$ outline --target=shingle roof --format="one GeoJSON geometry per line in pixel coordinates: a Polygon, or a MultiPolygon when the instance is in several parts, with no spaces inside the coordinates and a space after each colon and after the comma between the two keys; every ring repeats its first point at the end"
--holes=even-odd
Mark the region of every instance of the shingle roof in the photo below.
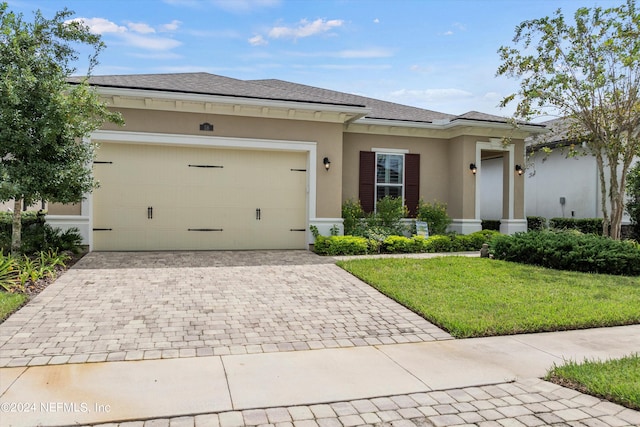
{"type": "Polygon", "coordinates": [[[301,94],[301,96],[312,97],[319,96],[337,100],[351,104],[364,105],[372,110],[367,114],[366,118],[423,122],[432,122],[433,120],[454,119],[454,115],[447,114],[405,105],[380,100],[347,93],[341,92],[274,79],[267,80],[252,80],[251,82],[272,88],[277,88],[285,90],[288,92],[296,92],[301,94]]]}
{"type": "MultiPolygon", "coordinates": [[[[312,97],[301,94],[237,79],[206,73],[179,73],[175,74],[149,74],[93,76],[89,79],[90,84],[105,87],[110,87],[151,90],[238,97],[315,103],[362,107],[362,104],[353,104],[317,95],[312,97]]],[[[70,78],[71,83],[80,82],[80,77],[70,78]]]]}
{"type": "Polygon", "coordinates": [[[473,120],[493,122],[498,122],[502,123],[506,122],[509,118],[473,111],[471,111],[455,117],[455,119],[462,119],[473,120]]]}
{"type": "MultiPolygon", "coordinates": [[[[275,79],[255,80],[241,80],[202,72],[199,73],[149,74],[91,76],[89,81],[93,86],[112,87],[224,96],[324,104],[342,106],[365,107],[371,110],[365,118],[430,123],[437,120],[467,120],[506,123],[507,118],[473,111],[458,116],[352,94],[295,83],[275,79]]],[[[81,77],[69,78],[70,83],[78,83],[81,77]]]]}

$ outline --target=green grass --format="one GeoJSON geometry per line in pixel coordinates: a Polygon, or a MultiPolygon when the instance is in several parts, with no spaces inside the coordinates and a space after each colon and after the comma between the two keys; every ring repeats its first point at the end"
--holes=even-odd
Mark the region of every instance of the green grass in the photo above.
{"type": "Polygon", "coordinates": [[[27,295],[19,293],[11,293],[0,291],[0,322],[4,321],[7,317],[15,311],[27,301],[27,295]]]}
{"type": "Polygon", "coordinates": [[[604,361],[587,361],[580,363],[570,361],[560,366],[555,366],[550,370],[545,379],[561,385],[617,403],[636,410],[640,410],[640,354],[634,354],[621,359],[604,361]]]}
{"type": "Polygon", "coordinates": [[[382,292],[458,338],[489,336],[587,328],[640,323],[640,278],[591,274],[560,271],[489,259],[461,257],[444,257],[429,259],[366,259],[343,261],[337,264],[382,292]]]}

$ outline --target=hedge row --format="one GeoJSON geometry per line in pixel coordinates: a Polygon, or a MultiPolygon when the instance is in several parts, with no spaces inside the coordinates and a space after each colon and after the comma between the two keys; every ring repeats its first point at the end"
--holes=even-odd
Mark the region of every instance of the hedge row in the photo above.
{"type": "Polygon", "coordinates": [[[484,230],[467,235],[437,235],[427,238],[416,236],[410,238],[402,236],[390,236],[381,242],[363,237],[351,236],[317,236],[313,250],[320,255],[360,255],[378,253],[392,254],[397,253],[427,253],[473,251],[480,250],[483,244],[488,242],[499,233],[491,230],[484,230]]]}
{"type": "Polygon", "coordinates": [[[554,269],[606,274],[636,276],[640,275],[640,245],[630,241],[618,241],[592,234],[582,234],[576,231],[534,231],[526,233],[518,233],[512,236],[504,235],[496,236],[490,243],[490,248],[494,258],[509,261],[536,265],[554,269]]]}
{"type": "Polygon", "coordinates": [[[557,230],[578,230],[583,233],[590,234],[602,235],[603,227],[603,219],[599,218],[585,218],[581,219],[573,218],[561,218],[551,218],[549,221],[549,228],[557,230]]]}

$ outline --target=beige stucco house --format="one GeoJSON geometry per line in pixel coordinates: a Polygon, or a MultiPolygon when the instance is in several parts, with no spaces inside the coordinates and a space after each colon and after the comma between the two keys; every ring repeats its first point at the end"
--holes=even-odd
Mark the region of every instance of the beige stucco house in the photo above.
{"type": "Polygon", "coordinates": [[[121,112],[127,125],[120,127],[109,124],[91,135],[91,140],[100,144],[93,170],[101,185],[78,206],[49,205],[47,220],[52,224],[65,228],[78,226],[91,250],[303,249],[314,241],[309,228],[313,225],[326,235],[333,226],[342,227],[341,206],[346,199],[359,199],[367,211],[375,209],[376,199],[386,195],[402,196],[412,212],[419,200],[445,202],[453,220],[452,229],[463,234],[481,229],[478,176],[469,167],[489,157],[502,159],[503,186],[494,190],[502,193],[502,230],[508,233],[526,230],[524,211],[524,183],[515,172],[515,165],[524,162],[524,138],[543,129],[537,125],[523,125],[515,130],[504,118],[473,112],[458,116],[277,80],[239,80],[205,73],[96,76],[90,80],[110,107],[121,112]]]}

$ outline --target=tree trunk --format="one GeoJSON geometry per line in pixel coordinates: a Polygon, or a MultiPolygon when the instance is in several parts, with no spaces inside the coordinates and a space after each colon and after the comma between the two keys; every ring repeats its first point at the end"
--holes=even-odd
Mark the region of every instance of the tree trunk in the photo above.
{"type": "Polygon", "coordinates": [[[22,202],[22,198],[16,198],[14,201],[12,232],[11,250],[11,254],[15,256],[19,255],[21,251],[21,231],[22,202]]]}
{"type": "Polygon", "coordinates": [[[607,203],[608,195],[606,182],[604,172],[604,161],[601,152],[596,152],[595,154],[598,172],[598,176],[600,184],[601,198],[601,206],[603,218],[603,223],[602,236],[609,236],[609,225],[610,223],[608,214],[607,203]]]}

